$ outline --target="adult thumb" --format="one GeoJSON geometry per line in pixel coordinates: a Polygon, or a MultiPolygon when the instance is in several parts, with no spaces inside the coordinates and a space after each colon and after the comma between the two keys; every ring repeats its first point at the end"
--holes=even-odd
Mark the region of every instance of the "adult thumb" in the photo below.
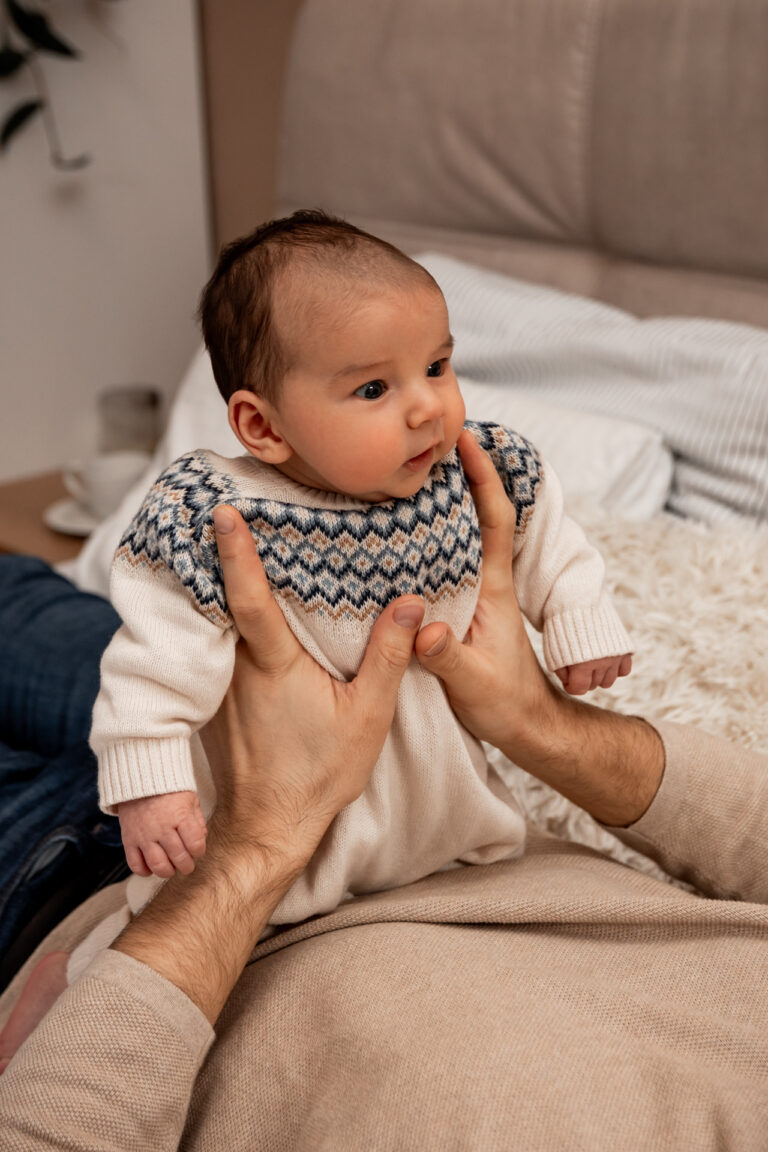
{"type": "Polygon", "coordinates": [[[449,626],[443,623],[434,622],[422,630],[416,639],[414,651],[419,662],[425,669],[436,675],[449,686],[453,678],[459,674],[465,657],[465,646],[458,641],[449,626]]]}
{"type": "Polygon", "coordinates": [[[389,605],[376,620],[366,652],[357,677],[358,688],[369,692],[373,698],[386,699],[390,704],[393,711],[400,682],[413,654],[414,641],[425,612],[425,602],[420,598],[413,595],[400,598],[389,605]]]}

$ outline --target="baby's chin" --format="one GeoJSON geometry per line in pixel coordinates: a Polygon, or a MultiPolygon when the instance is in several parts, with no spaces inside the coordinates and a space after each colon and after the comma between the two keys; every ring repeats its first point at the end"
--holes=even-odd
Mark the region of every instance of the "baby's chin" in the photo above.
{"type": "Polygon", "coordinates": [[[384,503],[396,500],[407,499],[415,495],[423,487],[430,470],[429,469],[424,473],[418,476],[398,478],[383,483],[381,489],[367,492],[345,492],[350,498],[371,504],[384,503]]]}
{"type": "Polygon", "coordinates": [[[409,468],[407,464],[400,474],[379,493],[362,495],[357,498],[372,503],[381,503],[397,499],[407,499],[417,494],[425,484],[429,476],[439,462],[445,459],[454,449],[455,443],[448,448],[433,449],[433,459],[426,461],[422,464],[409,468]]]}

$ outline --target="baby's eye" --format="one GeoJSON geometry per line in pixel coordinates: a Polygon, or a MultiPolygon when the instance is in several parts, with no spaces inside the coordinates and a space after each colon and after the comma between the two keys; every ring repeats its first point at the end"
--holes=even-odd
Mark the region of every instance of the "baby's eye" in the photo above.
{"type": "Polygon", "coordinates": [[[441,360],[438,360],[429,365],[426,372],[427,377],[440,377],[443,373],[443,364],[441,360]]]}
{"type": "Polygon", "coordinates": [[[374,380],[368,382],[356,389],[355,395],[367,400],[372,400],[380,398],[384,393],[386,387],[383,381],[379,380],[374,380]]]}

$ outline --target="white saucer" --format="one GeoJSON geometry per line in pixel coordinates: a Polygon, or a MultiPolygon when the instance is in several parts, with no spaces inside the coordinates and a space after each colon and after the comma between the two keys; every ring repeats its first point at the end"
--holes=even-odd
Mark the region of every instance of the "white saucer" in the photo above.
{"type": "Polygon", "coordinates": [[[50,528],[56,531],[67,535],[79,537],[87,537],[97,526],[99,521],[88,512],[73,498],[64,498],[49,506],[43,513],[43,521],[50,528]]]}

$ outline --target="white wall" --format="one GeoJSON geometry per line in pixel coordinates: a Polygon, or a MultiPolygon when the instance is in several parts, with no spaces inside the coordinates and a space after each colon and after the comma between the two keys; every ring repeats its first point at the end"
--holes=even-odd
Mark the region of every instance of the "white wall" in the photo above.
{"type": "MultiPolygon", "coordinates": [[[[57,31],[83,51],[80,61],[43,58],[66,153],[91,152],[92,165],[76,173],[57,172],[50,166],[41,120],[28,123],[0,157],[0,480],[50,469],[94,447],[96,436],[95,395],[103,388],[128,382],[150,382],[167,394],[174,389],[199,340],[194,318],[197,297],[208,273],[209,255],[195,0],[52,1],[44,7],[57,31]]],[[[19,99],[33,94],[25,76],[0,84],[0,118],[19,99]]]]}

